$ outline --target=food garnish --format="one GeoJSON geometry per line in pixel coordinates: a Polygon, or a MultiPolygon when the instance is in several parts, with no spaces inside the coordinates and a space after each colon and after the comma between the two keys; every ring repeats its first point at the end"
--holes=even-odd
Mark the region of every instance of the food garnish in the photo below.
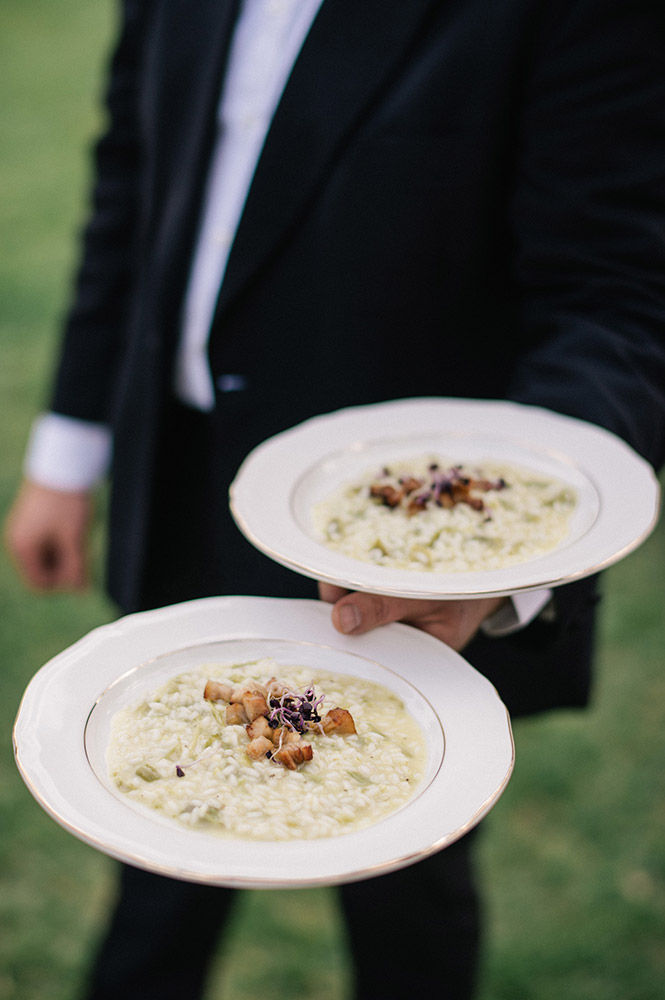
{"type": "Polygon", "coordinates": [[[279,664],[272,656],[246,662],[205,663],[170,678],[115,714],[107,754],[109,776],[117,791],[141,807],[148,807],[192,829],[248,840],[307,840],[340,835],[368,827],[408,802],[424,771],[428,753],[423,730],[391,688],[372,681],[295,664],[279,664]],[[230,714],[237,716],[233,725],[226,720],[230,714]]]}
{"type": "Polygon", "coordinates": [[[301,737],[307,732],[328,736],[335,732],[341,735],[355,734],[356,730],[351,714],[345,709],[333,708],[322,717],[319,710],[326,696],[317,696],[313,685],[300,692],[291,690],[273,677],[264,685],[258,685],[250,690],[246,687],[236,689],[209,679],[204,690],[204,698],[214,704],[225,701],[225,722],[231,725],[243,725],[249,739],[246,749],[247,756],[254,761],[265,757],[293,770],[313,758],[313,747],[301,737]]]}
{"type": "Polygon", "coordinates": [[[476,511],[488,513],[483,500],[478,494],[505,489],[508,485],[502,477],[495,480],[480,478],[465,474],[463,466],[458,465],[442,470],[436,462],[428,466],[429,478],[423,478],[415,475],[395,476],[388,467],[384,467],[378,480],[369,485],[369,493],[372,498],[391,508],[400,508],[406,512],[408,516],[413,516],[432,506],[436,506],[450,509],[460,503],[466,504],[476,511]]]}
{"type": "Polygon", "coordinates": [[[397,570],[431,571],[438,573],[472,573],[511,567],[551,552],[568,537],[577,501],[576,491],[564,481],[538,470],[491,460],[464,463],[431,453],[418,457],[389,460],[383,467],[377,464],[351,481],[343,483],[311,508],[311,523],[316,539],[341,555],[397,570]]]}

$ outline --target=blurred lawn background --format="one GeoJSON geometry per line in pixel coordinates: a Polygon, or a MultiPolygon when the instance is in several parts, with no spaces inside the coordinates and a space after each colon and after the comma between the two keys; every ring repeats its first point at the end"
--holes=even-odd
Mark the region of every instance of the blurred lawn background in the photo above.
{"type": "MultiPolygon", "coordinates": [[[[662,526],[643,548],[606,574],[597,687],[592,710],[516,724],[517,763],[513,781],[482,829],[480,860],[488,891],[488,942],[480,1000],[652,1000],[662,997],[665,978],[665,743],[664,603],[665,532],[662,526]]],[[[0,250],[0,515],[3,519],[18,481],[21,457],[31,419],[43,404],[60,315],[66,303],[78,229],[85,209],[90,144],[102,121],[98,103],[104,63],[117,16],[112,0],[5,0],[0,7],[0,211],[2,219],[0,250]]],[[[15,770],[10,731],[23,689],[36,669],[48,658],[115,613],[100,592],[103,539],[100,510],[91,591],[84,595],[33,596],[22,590],[3,551],[0,564],[0,1000],[68,1000],[78,995],[93,946],[99,937],[114,886],[114,864],[65,833],[34,802],[15,770]]],[[[348,968],[332,893],[316,892],[246,893],[211,984],[209,999],[244,1000],[269,992],[275,998],[344,1000],[348,968]]]]}

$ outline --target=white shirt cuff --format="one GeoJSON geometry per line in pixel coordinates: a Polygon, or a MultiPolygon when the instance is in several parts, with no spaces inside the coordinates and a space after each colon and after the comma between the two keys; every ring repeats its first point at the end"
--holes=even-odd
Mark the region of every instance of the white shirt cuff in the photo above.
{"type": "Polygon", "coordinates": [[[509,635],[521,630],[529,624],[540,614],[550,601],[552,594],[550,589],[546,588],[541,590],[532,591],[511,595],[510,599],[501,606],[498,611],[484,621],[480,630],[489,637],[500,637],[509,635]]]}
{"type": "Polygon", "coordinates": [[[109,471],[112,447],[112,433],[107,426],[54,413],[46,413],[37,418],[33,424],[24,461],[24,472],[28,479],[42,486],[52,489],[75,492],[91,490],[109,471]]]}

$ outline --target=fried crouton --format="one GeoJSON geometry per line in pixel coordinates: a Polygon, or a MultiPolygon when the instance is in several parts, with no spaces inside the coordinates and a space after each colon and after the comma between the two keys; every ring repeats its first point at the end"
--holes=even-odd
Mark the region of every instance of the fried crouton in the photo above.
{"type": "Polygon", "coordinates": [[[329,735],[334,732],[343,735],[355,734],[356,730],[353,718],[351,714],[348,710],[339,708],[333,708],[328,711],[324,717],[321,724],[325,734],[329,735]]]}
{"type": "Polygon", "coordinates": [[[283,683],[278,681],[273,675],[265,685],[266,693],[273,697],[279,698],[285,693],[286,689],[283,683]]]}
{"type": "Polygon", "coordinates": [[[208,680],[204,690],[204,699],[211,701],[217,701],[222,700],[227,702],[231,701],[232,694],[233,690],[231,686],[227,684],[217,682],[212,680],[208,680]]]}
{"type": "Polygon", "coordinates": [[[312,759],[313,755],[313,751],[311,745],[299,742],[297,743],[290,743],[284,746],[279,750],[275,751],[272,759],[282,764],[289,770],[296,770],[298,765],[303,763],[312,759]]]}
{"type": "Polygon", "coordinates": [[[249,723],[249,720],[246,711],[241,703],[232,703],[226,706],[226,721],[227,725],[245,725],[249,723]]]}
{"type": "Polygon", "coordinates": [[[250,741],[246,748],[247,756],[252,760],[257,760],[263,758],[272,753],[274,746],[270,740],[263,736],[259,736],[250,741]]]}
{"type": "Polygon", "coordinates": [[[254,719],[250,724],[246,726],[246,731],[250,739],[254,739],[260,735],[272,740],[274,730],[270,726],[266,717],[262,715],[254,719]]]}
{"type": "Polygon", "coordinates": [[[241,702],[250,723],[260,716],[267,716],[269,712],[269,708],[265,696],[259,691],[254,690],[245,693],[242,698],[241,702]]]}

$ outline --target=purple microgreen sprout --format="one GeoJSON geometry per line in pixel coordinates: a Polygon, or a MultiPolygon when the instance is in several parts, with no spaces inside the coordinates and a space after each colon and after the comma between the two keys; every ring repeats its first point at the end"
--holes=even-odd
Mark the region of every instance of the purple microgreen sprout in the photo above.
{"type": "Polygon", "coordinates": [[[270,699],[269,706],[271,710],[267,720],[271,728],[286,727],[300,734],[306,730],[309,724],[315,724],[321,721],[318,709],[326,696],[317,697],[314,689],[311,685],[301,694],[297,692],[286,690],[278,697],[273,695],[270,699]]]}

